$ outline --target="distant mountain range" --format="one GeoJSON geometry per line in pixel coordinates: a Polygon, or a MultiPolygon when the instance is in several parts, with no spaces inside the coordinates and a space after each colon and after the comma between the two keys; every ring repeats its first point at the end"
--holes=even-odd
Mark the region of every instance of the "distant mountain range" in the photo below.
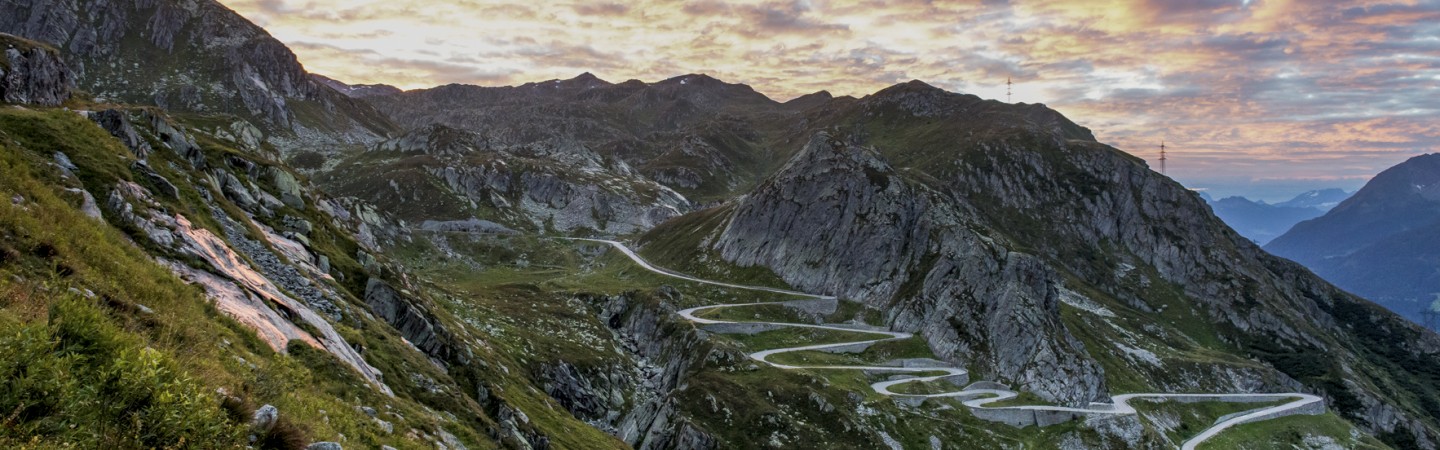
{"type": "Polygon", "coordinates": [[[1440,153],[1415,157],[1381,173],[1353,196],[1322,217],[1300,223],[1265,247],[1269,252],[1300,262],[1338,286],[1368,298],[1411,319],[1419,319],[1422,309],[1440,309],[1436,304],[1440,290],[1440,207],[1440,153]]]}
{"type": "Polygon", "coordinates": [[[1351,195],[1342,189],[1333,188],[1305,192],[1288,201],[1272,204],[1239,196],[1228,197],[1216,200],[1209,196],[1202,194],[1217,216],[1243,236],[1263,245],[1284,233],[1297,223],[1318,217],[1331,209],[1351,195]]]}

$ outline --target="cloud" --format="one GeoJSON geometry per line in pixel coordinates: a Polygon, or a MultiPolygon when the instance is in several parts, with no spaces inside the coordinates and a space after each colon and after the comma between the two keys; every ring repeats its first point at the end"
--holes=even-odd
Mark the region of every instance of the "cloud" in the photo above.
{"type": "Polygon", "coordinates": [[[630,11],[630,7],[625,4],[619,3],[583,3],[572,6],[573,10],[578,14],[586,16],[622,16],[630,11]]]}

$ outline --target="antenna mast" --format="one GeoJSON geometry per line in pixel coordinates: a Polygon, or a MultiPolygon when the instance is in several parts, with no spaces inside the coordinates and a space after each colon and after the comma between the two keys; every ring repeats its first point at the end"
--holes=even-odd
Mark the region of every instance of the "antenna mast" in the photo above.
{"type": "Polygon", "coordinates": [[[1438,299],[1429,307],[1421,311],[1422,325],[1433,330],[1440,331],[1440,318],[1440,298],[1436,298],[1438,299]]]}
{"type": "Polygon", "coordinates": [[[1012,101],[1013,87],[1013,83],[1011,77],[1007,76],[1007,103],[1013,103],[1012,101]]]}
{"type": "Polygon", "coordinates": [[[1167,152],[1166,154],[1167,146],[1162,138],[1162,143],[1160,146],[1160,155],[1159,162],[1160,160],[1161,170],[1162,174],[1166,174],[1166,170],[1167,152]]]}

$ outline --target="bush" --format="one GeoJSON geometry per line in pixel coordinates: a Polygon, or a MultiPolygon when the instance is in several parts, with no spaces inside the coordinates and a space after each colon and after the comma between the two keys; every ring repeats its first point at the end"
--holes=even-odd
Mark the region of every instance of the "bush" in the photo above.
{"type": "Polygon", "coordinates": [[[229,422],[218,397],[182,373],[168,355],[141,344],[135,336],[122,332],[100,309],[79,299],[65,298],[53,303],[48,324],[24,324],[10,316],[0,317],[0,412],[0,442],[42,441],[85,448],[226,448],[240,441],[240,428],[229,422]]]}

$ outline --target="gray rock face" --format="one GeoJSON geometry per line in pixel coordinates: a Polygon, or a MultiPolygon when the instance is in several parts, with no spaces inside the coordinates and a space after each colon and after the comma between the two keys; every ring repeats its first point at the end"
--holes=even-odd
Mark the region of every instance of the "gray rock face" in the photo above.
{"type": "Polygon", "coordinates": [[[58,52],[43,45],[0,33],[0,47],[4,47],[0,52],[0,65],[0,100],[6,103],[31,104],[46,106],[57,106],[69,99],[74,85],[74,77],[58,52]]]}
{"type": "Polygon", "coordinates": [[[160,195],[173,199],[179,199],[179,189],[165,177],[161,175],[143,161],[136,161],[131,166],[132,171],[137,174],[152,185],[160,195]]]}
{"type": "Polygon", "coordinates": [[[149,124],[152,131],[157,139],[177,154],[185,158],[194,167],[198,169],[205,169],[205,158],[199,146],[190,135],[170,122],[171,121],[162,115],[147,110],[141,114],[149,124]]]}
{"type": "Polygon", "coordinates": [[[875,152],[819,133],[784,168],[736,204],[727,225],[714,244],[722,257],[739,265],[769,267],[788,282],[806,291],[835,294],[887,309],[892,327],[923,335],[936,353],[954,364],[976,363],[986,376],[1017,383],[1047,399],[1076,405],[1099,399],[1106,392],[1103,371],[1060,321],[1057,286],[1061,279],[1039,259],[995,245],[966,226],[974,222],[971,214],[951,204],[942,194],[906,182],[875,152]]]}
{"type": "Polygon", "coordinates": [[[488,217],[513,228],[568,232],[584,229],[620,234],[646,230],[689,209],[689,201],[674,191],[639,174],[620,161],[608,160],[574,139],[560,137],[522,144],[509,144],[515,139],[498,132],[484,134],[431,124],[376,146],[375,152],[394,157],[383,159],[371,155],[358,157],[357,164],[347,164],[325,181],[335,192],[360,197],[410,218],[452,223],[474,217],[488,217]]]}
{"type": "Polygon", "coordinates": [[[382,280],[374,277],[367,281],[364,297],[366,302],[376,314],[397,330],[409,341],[426,354],[443,361],[448,361],[456,354],[450,343],[451,338],[448,332],[434,320],[430,313],[421,308],[414,300],[407,298],[382,280]]]}
{"type": "MultiPolygon", "coordinates": [[[[62,51],[75,70],[77,84],[102,99],[135,104],[153,104],[167,109],[200,112],[222,112],[259,119],[264,125],[287,135],[281,144],[311,143],[322,146],[374,142],[394,128],[387,120],[367,105],[352,100],[310,78],[292,52],[261,29],[214,0],[120,1],[96,0],[16,0],[0,4],[0,31],[49,44],[62,51]],[[319,118],[296,115],[293,102],[317,103],[319,118]],[[151,61],[183,58],[188,64],[152,64],[151,61]]],[[[47,95],[16,94],[55,105],[69,96],[58,93],[71,79],[49,76],[60,73],[47,68],[43,76],[22,75],[27,92],[47,95]]],[[[56,55],[22,53],[22,74],[35,74],[56,55]]]]}
{"type": "Polygon", "coordinates": [[[306,447],[306,450],[343,450],[343,447],[339,443],[331,442],[317,442],[313,443],[306,447]]]}
{"type": "Polygon", "coordinates": [[[594,300],[604,303],[600,317],[616,334],[626,351],[637,360],[638,364],[629,383],[633,383],[632,401],[626,402],[619,395],[617,383],[628,377],[612,373],[608,381],[597,381],[601,389],[585,390],[583,384],[569,393],[573,398],[588,398],[589,405],[596,405],[610,417],[605,426],[616,436],[638,449],[666,449],[670,448],[703,449],[715,448],[717,444],[714,438],[690,422],[679,410],[674,394],[694,370],[707,362],[744,361],[744,355],[713,348],[705,344],[706,336],[690,327],[677,324],[672,309],[664,303],[656,305],[634,299],[629,294],[594,300]]]}
{"type": "Polygon", "coordinates": [[[147,158],[152,150],[149,144],[137,131],[124,111],[112,109],[91,113],[88,117],[118,139],[135,154],[137,158],[143,160],[147,158]]]}
{"type": "Polygon", "coordinates": [[[255,197],[244,183],[237,177],[233,174],[227,171],[217,171],[217,180],[223,194],[237,205],[247,210],[254,210],[259,204],[255,197]]]}
{"type": "Polygon", "coordinates": [[[447,232],[470,233],[511,235],[520,233],[497,223],[485,220],[472,218],[472,219],[457,221],[424,221],[421,225],[422,230],[434,232],[447,232]]]}
{"type": "Polygon", "coordinates": [[[269,170],[269,180],[278,193],[282,202],[290,207],[303,210],[306,204],[302,190],[298,181],[293,174],[283,169],[276,167],[271,167],[269,170]]]}

